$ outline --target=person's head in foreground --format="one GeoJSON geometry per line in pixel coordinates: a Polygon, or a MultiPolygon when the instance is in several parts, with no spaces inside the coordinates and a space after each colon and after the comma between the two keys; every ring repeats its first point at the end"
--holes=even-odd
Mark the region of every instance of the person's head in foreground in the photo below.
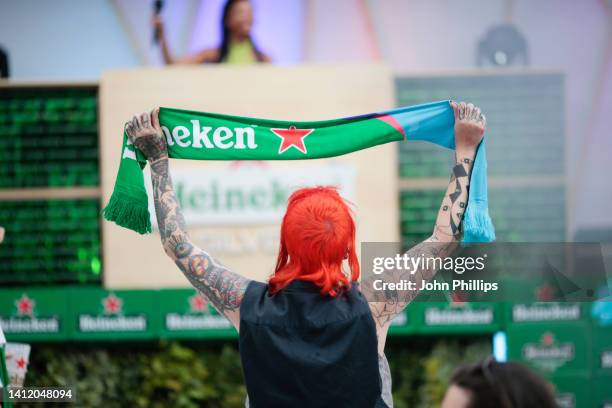
{"type": "Polygon", "coordinates": [[[298,190],[290,196],[286,212],[281,225],[280,248],[274,273],[269,282],[272,293],[276,293],[295,280],[301,280],[313,282],[320,288],[321,294],[334,297],[343,289],[359,279],[359,265],[355,249],[355,224],[349,207],[334,187],[313,187],[298,190]],[[344,259],[348,260],[350,275],[343,270],[344,259]]]}
{"type": "Polygon", "coordinates": [[[443,408],[483,408],[487,407],[510,408],[555,408],[556,406],[553,394],[550,385],[526,367],[520,364],[511,362],[507,363],[499,363],[490,358],[479,363],[458,368],[453,375],[441,406],[443,408]]]}

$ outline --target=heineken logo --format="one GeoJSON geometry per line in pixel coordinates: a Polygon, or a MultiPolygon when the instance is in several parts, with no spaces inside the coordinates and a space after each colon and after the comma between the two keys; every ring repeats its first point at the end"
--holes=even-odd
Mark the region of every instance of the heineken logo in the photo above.
{"type": "Polygon", "coordinates": [[[0,327],[7,333],[57,333],[60,329],[60,324],[58,316],[36,316],[36,301],[24,293],[13,302],[15,307],[14,315],[8,318],[0,317],[0,327]]]}
{"type": "Polygon", "coordinates": [[[534,361],[542,368],[551,371],[555,370],[566,362],[574,359],[575,352],[573,343],[556,343],[554,335],[550,332],[545,332],[541,337],[539,343],[528,343],[523,346],[522,352],[523,358],[529,361],[534,361]]]}
{"type": "Polygon", "coordinates": [[[123,315],[123,299],[110,292],[106,297],[102,298],[100,302],[102,306],[102,315],[80,314],[78,319],[79,331],[84,332],[127,331],[130,332],[141,332],[147,330],[147,320],[146,316],[142,314],[130,315],[123,315]]]}
{"type": "Polygon", "coordinates": [[[103,306],[104,314],[119,314],[122,309],[123,301],[114,294],[109,294],[107,297],[103,298],[101,302],[103,306]]]}
{"type": "Polygon", "coordinates": [[[209,313],[208,303],[205,297],[201,293],[197,292],[186,299],[189,307],[189,313],[184,314],[176,313],[166,313],[165,320],[166,329],[170,331],[191,330],[214,329],[220,329],[231,328],[231,323],[222,316],[209,313]]]}
{"type": "Polygon", "coordinates": [[[220,329],[231,328],[231,323],[222,316],[217,315],[203,314],[198,315],[194,314],[189,314],[167,313],[165,320],[166,329],[170,331],[191,330],[214,329],[220,329]]]}
{"type": "Polygon", "coordinates": [[[188,298],[191,313],[202,313],[208,310],[207,305],[207,303],[205,299],[201,294],[197,293],[188,298]]]}
{"type": "Polygon", "coordinates": [[[601,353],[600,360],[601,369],[602,368],[612,368],[612,350],[606,350],[601,353]]]}
{"type": "Polygon", "coordinates": [[[35,301],[27,296],[27,294],[23,294],[20,298],[15,301],[15,305],[17,310],[17,316],[32,316],[34,311],[35,301]]]}
{"type": "Polygon", "coordinates": [[[307,150],[303,140],[316,129],[298,129],[292,125],[287,129],[273,128],[269,129],[275,134],[282,140],[278,152],[279,155],[283,153],[287,150],[292,147],[305,154],[307,154],[307,150]]]}
{"type": "Polygon", "coordinates": [[[428,325],[446,325],[463,324],[467,325],[484,324],[492,324],[494,316],[492,308],[474,309],[446,309],[428,308],[425,313],[425,323],[428,325]]]}
{"type": "Polygon", "coordinates": [[[231,128],[222,126],[215,128],[208,126],[201,126],[200,120],[191,120],[191,130],[185,126],[176,126],[171,130],[164,126],[161,127],[166,137],[167,142],[169,146],[177,145],[181,147],[187,147],[211,149],[248,149],[252,150],[258,147],[255,140],[255,131],[253,127],[237,127],[231,128]]]}
{"type": "Polygon", "coordinates": [[[79,329],[83,332],[126,331],[135,332],[146,331],[147,327],[147,321],[145,315],[123,316],[106,316],[84,315],[79,315],[79,329]]]}
{"type": "Polygon", "coordinates": [[[580,305],[576,304],[564,305],[559,304],[543,305],[520,305],[513,305],[512,312],[513,321],[518,322],[541,321],[557,321],[578,320],[581,316],[581,310],[580,305]]]}

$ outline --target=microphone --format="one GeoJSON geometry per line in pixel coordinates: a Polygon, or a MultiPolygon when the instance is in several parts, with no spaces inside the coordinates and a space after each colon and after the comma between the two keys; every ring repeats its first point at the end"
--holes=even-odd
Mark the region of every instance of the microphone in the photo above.
{"type": "MultiPolygon", "coordinates": [[[[155,0],[153,3],[153,13],[154,17],[156,17],[160,14],[163,7],[163,0],[155,0]]],[[[153,43],[158,45],[161,32],[159,27],[155,27],[154,29],[153,38],[153,43]]]]}

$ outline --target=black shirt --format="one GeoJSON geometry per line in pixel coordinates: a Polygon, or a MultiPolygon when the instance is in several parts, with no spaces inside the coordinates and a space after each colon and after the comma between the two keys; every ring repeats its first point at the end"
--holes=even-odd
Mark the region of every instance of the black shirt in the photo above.
{"type": "Polygon", "coordinates": [[[250,408],[303,407],[313,408],[322,407],[361,407],[365,408],[386,407],[381,397],[381,383],[379,374],[376,329],[367,301],[359,290],[357,284],[335,297],[323,296],[315,284],[305,281],[294,281],[275,295],[270,295],[266,284],[254,280],[248,286],[240,308],[240,352],[250,408]]]}

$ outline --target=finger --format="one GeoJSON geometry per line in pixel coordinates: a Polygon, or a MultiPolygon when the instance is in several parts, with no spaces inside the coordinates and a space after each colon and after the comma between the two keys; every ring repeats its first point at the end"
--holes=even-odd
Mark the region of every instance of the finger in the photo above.
{"type": "Polygon", "coordinates": [[[151,121],[154,128],[158,130],[161,130],[161,128],[159,120],[159,106],[151,111],[151,121]]]}
{"type": "Polygon", "coordinates": [[[140,121],[141,123],[143,128],[149,128],[151,127],[150,118],[150,114],[146,112],[144,112],[140,114],[140,121]]]}
{"type": "Polygon", "coordinates": [[[125,125],[125,129],[128,136],[130,138],[132,137],[135,131],[134,126],[132,121],[128,121],[125,125]]]}
{"type": "Polygon", "coordinates": [[[476,118],[474,118],[474,113],[475,107],[473,103],[468,103],[466,106],[466,116],[468,120],[472,120],[476,118]]]}
{"type": "Polygon", "coordinates": [[[460,102],[458,106],[459,110],[459,119],[465,119],[465,116],[466,106],[465,102],[460,102]]]}
{"type": "Polygon", "coordinates": [[[138,117],[136,116],[134,116],[132,120],[132,123],[134,130],[139,130],[141,128],[138,117]]]}
{"type": "Polygon", "coordinates": [[[478,107],[473,105],[473,107],[470,111],[470,119],[474,121],[477,121],[479,116],[479,109],[478,107]]]}

